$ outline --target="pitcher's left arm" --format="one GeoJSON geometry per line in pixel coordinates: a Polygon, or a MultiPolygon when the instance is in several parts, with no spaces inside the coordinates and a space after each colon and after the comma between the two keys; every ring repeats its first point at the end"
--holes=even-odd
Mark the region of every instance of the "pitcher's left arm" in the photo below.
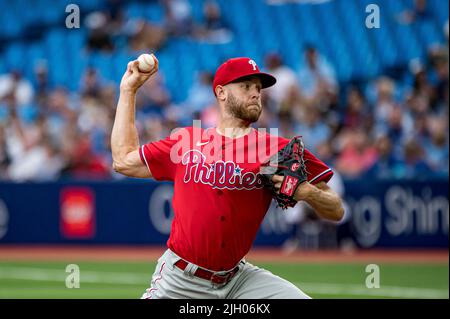
{"type": "MultiPolygon", "coordinates": [[[[339,221],[343,218],[344,212],[342,201],[339,195],[335,192],[324,182],[320,182],[314,185],[308,182],[304,182],[297,187],[294,197],[295,200],[300,201],[302,200],[309,204],[315,211],[318,216],[324,219],[335,221],[339,221]]],[[[284,177],[277,175],[273,176],[274,187],[279,190],[284,177]]]]}

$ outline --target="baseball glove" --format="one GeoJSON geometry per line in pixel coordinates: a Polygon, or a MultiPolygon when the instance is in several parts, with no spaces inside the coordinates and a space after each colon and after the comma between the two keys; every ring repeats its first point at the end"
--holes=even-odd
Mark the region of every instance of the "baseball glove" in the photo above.
{"type": "Polygon", "coordinates": [[[304,145],[301,136],[296,136],[284,147],[276,154],[270,158],[268,162],[264,163],[261,168],[261,175],[265,185],[270,188],[277,202],[278,206],[284,209],[295,206],[297,202],[294,198],[295,191],[300,184],[307,180],[307,173],[304,158],[304,145]],[[272,179],[273,175],[279,175],[284,176],[281,187],[278,193],[274,186],[272,179]]]}

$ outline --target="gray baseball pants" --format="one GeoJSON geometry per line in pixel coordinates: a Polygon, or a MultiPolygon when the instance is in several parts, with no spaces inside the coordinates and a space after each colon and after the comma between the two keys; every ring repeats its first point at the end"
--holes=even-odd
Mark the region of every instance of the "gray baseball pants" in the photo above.
{"type": "Polygon", "coordinates": [[[293,284],[275,275],[268,271],[253,265],[243,260],[240,262],[238,271],[228,283],[220,285],[215,284],[208,280],[197,277],[193,275],[199,266],[191,263],[183,270],[173,265],[181,258],[168,248],[159,259],[151,281],[151,287],[145,291],[140,299],[309,299],[311,298],[293,284]]]}

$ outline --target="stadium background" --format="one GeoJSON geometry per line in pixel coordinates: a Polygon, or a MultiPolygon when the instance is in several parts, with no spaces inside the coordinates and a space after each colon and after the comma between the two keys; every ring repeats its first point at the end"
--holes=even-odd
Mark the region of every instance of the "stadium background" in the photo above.
{"type": "Polygon", "coordinates": [[[337,172],[332,185],[346,200],[346,217],[338,224],[320,222],[303,206],[286,214],[271,206],[248,259],[292,281],[314,297],[383,298],[448,298],[448,1],[377,0],[369,1],[338,0],[304,1],[236,0],[196,1],[174,0],[148,1],[81,0],[74,2],[80,8],[80,28],[66,27],[68,1],[32,0],[0,0],[0,229],[0,298],[138,298],[148,285],[155,263],[170,230],[172,185],[124,178],[112,171],[109,142],[119,83],[127,63],[143,52],[155,52],[160,62],[160,73],[139,91],[137,102],[137,125],[141,142],[161,139],[177,126],[192,125],[192,119],[200,119],[205,127],[212,125],[217,115],[211,88],[212,76],[217,66],[231,56],[249,56],[279,79],[278,85],[264,95],[265,112],[257,127],[277,127],[283,136],[303,135],[308,148],[337,172]],[[367,264],[380,265],[381,289],[368,289],[365,285],[367,264]],[[67,264],[80,265],[81,288],[66,289],[67,264]],[[366,27],[366,7],[374,3],[380,8],[380,28],[366,27]]]}

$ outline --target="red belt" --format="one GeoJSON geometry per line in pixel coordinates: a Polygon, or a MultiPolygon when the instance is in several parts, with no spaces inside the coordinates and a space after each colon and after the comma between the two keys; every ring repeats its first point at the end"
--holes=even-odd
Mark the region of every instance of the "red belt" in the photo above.
{"type": "MultiPolygon", "coordinates": [[[[200,268],[199,268],[195,271],[194,276],[204,279],[209,280],[214,283],[217,284],[224,284],[230,281],[232,277],[236,274],[239,269],[239,265],[234,268],[226,273],[222,275],[200,268]]],[[[187,267],[188,263],[184,260],[180,258],[174,265],[183,270],[187,267]]]]}

